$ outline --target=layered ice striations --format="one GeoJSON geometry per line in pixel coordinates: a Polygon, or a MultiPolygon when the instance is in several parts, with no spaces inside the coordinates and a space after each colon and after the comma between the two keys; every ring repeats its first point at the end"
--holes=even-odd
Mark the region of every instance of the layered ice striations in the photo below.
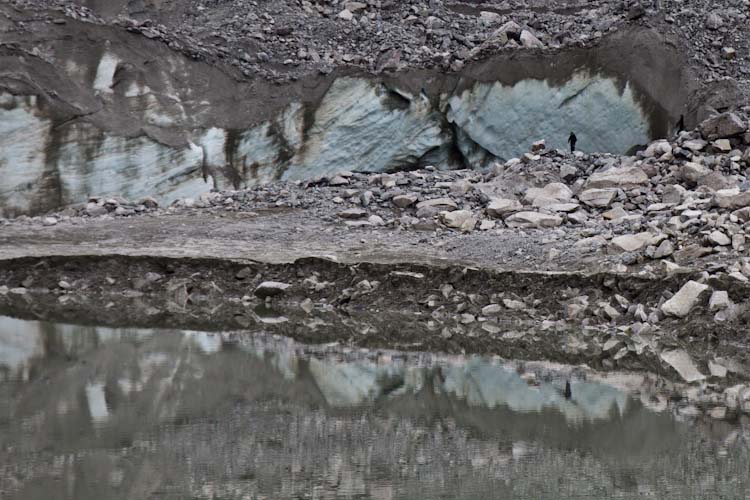
{"type": "Polygon", "coordinates": [[[481,168],[526,152],[533,141],[545,139],[549,147],[565,148],[568,134],[574,130],[584,151],[623,153],[650,140],[649,119],[631,87],[614,79],[585,72],[577,73],[561,85],[535,79],[522,80],[513,85],[477,82],[455,91],[429,96],[423,91],[414,93],[384,81],[361,77],[341,77],[334,80],[315,104],[294,99],[269,118],[259,122],[249,115],[246,128],[230,129],[209,125],[197,118],[208,103],[188,101],[189,92],[175,92],[166,75],[159,93],[139,82],[118,83],[119,58],[105,50],[91,78],[89,91],[108,113],[126,113],[129,121],[144,124],[140,129],[106,130],[83,117],[62,121],[50,117],[42,97],[0,91],[0,216],[41,213],[58,207],[86,201],[92,195],[119,195],[132,199],[153,195],[165,204],[179,197],[195,197],[214,188],[232,189],[279,179],[307,179],[344,170],[377,172],[416,168],[430,164],[440,168],[481,168]],[[161,141],[160,133],[179,134],[183,141],[161,141]]]}

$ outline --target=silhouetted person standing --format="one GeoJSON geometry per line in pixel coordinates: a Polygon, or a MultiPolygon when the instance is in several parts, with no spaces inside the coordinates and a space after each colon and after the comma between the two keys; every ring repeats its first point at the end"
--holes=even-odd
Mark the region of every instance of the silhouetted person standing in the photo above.
{"type": "Polygon", "coordinates": [[[676,126],[677,132],[677,134],[685,130],[684,117],[685,116],[681,114],[678,122],[676,126]]]}
{"type": "Polygon", "coordinates": [[[571,132],[567,142],[570,144],[571,152],[571,153],[575,151],[576,148],[577,138],[573,131],[571,132]]]}
{"type": "Polygon", "coordinates": [[[564,397],[567,399],[571,399],[572,395],[572,393],[570,381],[566,381],[566,383],[564,391],[564,397]]]}

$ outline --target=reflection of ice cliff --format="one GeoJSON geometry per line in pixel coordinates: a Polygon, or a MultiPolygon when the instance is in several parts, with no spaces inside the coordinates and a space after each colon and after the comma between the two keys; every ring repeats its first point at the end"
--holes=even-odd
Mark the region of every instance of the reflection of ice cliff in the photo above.
{"type": "Polygon", "coordinates": [[[329,405],[342,407],[363,405],[382,397],[420,392],[423,388],[425,377],[433,377],[433,391],[465,401],[470,406],[491,409],[504,406],[516,412],[539,412],[546,408],[556,408],[570,421],[585,419],[605,419],[610,417],[613,407],[620,414],[624,413],[627,403],[627,395],[616,388],[595,382],[571,382],[573,396],[568,400],[563,396],[561,384],[544,382],[537,385],[530,385],[516,372],[498,362],[473,356],[464,361],[442,364],[429,368],[408,366],[404,364],[391,364],[381,365],[373,362],[339,363],[314,359],[310,361],[310,371],[329,405]],[[398,389],[392,389],[398,383],[398,389]]]}
{"type": "MultiPolygon", "coordinates": [[[[242,341],[238,346],[266,365],[265,378],[277,372],[283,380],[293,384],[311,382],[318,388],[327,405],[340,408],[364,406],[391,398],[412,395],[428,390],[439,396],[454,398],[476,408],[494,409],[503,407],[516,412],[539,412],[545,409],[557,409],[569,422],[610,418],[614,414],[624,415],[628,402],[627,391],[603,382],[571,380],[572,398],[566,399],[563,394],[564,379],[560,377],[536,377],[540,364],[528,364],[526,373],[518,367],[523,365],[483,357],[439,356],[409,360],[396,356],[360,357],[335,350],[311,352],[288,339],[257,336],[242,341]]],[[[50,356],[47,350],[54,349],[69,355],[130,341],[139,342],[166,338],[166,332],[141,329],[119,329],[48,324],[0,317],[0,367],[10,374],[10,379],[23,380],[34,360],[50,356]]],[[[182,363],[200,366],[202,356],[227,356],[224,346],[227,336],[201,332],[171,332],[179,341],[153,349],[141,350],[137,360],[139,379],[120,374],[118,385],[125,394],[141,390],[156,373],[165,378],[182,363]],[[197,354],[185,356],[186,349],[197,354]]],[[[107,413],[101,380],[88,380],[85,392],[90,404],[90,414],[100,420],[106,419],[107,413]]],[[[120,371],[127,372],[124,360],[113,359],[106,371],[118,370],[116,363],[121,361],[120,371]]]]}

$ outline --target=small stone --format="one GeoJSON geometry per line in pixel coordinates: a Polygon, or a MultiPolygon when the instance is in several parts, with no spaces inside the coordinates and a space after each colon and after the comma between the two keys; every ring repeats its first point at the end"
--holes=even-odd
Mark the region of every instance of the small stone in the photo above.
{"type": "Polygon", "coordinates": [[[252,268],[248,267],[244,267],[234,275],[237,280],[243,280],[249,278],[253,273],[254,272],[252,268]]]}
{"type": "Polygon", "coordinates": [[[502,308],[499,304],[491,304],[482,308],[482,315],[485,316],[493,316],[497,315],[501,313],[503,309],[502,308]]]}
{"type": "Polygon", "coordinates": [[[676,350],[665,351],[661,353],[661,358],[676,370],[675,371],[687,382],[690,383],[702,380],[706,378],[698,369],[687,352],[681,349],[674,349],[676,350]]]}
{"type": "Polygon", "coordinates": [[[88,216],[92,217],[96,217],[108,214],[108,211],[104,206],[101,206],[95,203],[89,203],[86,207],[85,212],[88,216]]]}
{"type": "Polygon", "coordinates": [[[367,216],[367,211],[363,209],[359,208],[351,208],[338,213],[338,217],[349,220],[361,219],[367,216]]]}
{"type": "Polygon", "coordinates": [[[661,259],[670,256],[674,253],[674,247],[673,243],[669,240],[664,240],[656,249],[654,255],[654,259],[661,259]]]}
{"type": "Polygon", "coordinates": [[[354,17],[353,13],[347,9],[343,9],[337,16],[337,17],[343,20],[347,21],[351,21],[354,17]]]}
{"type": "Polygon", "coordinates": [[[451,210],[455,210],[459,207],[454,201],[449,198],[440,198],[436,199],[432,199],[419,202],[416,206],[418,210],[425,208],[434,208],[441,211],[451,210]]]}
{"type": "Polygon", "coordinates": [[[311,299],[310,298],[306,298],[300,303],[300,307],[306,314],[310,314],[313,310],[314,309],[314,305],[311,299]]]}
{"type": "Polygon", "coordinates": [[[368,221],[371,225],[376,226],[384,226],[385,222],[382,217],[379,216],[375,214],[368,216],[368,221]]]}
{"type": "Polygon", "coordinates": [[[616,348],[622,344],[621,340],[617,338],[613,337],[613,338],[608,339],[602,347],[603,352],[608,352],[612,351],[616,348]]]}
{"type": "Polygon", "coordinates": [[[562,183],[555,182],[548,184],[542,188],[531,188],[527,190],[524,196],[524,201],[528,203],[534,203],[537,199],[542,198],[552,200],[556,202],[562,202],[570,200],[574,195],[568,186],[562,183]]]}
{"type": "Polygon", "coordinates": [[[621,317],[621,313],[614,308],[614,307],[609,304],[605,304],[602,310],[608,319],[615,320],[621,317]]]}
{"type": "Polygon", "coordinates": [[[43,226],[47,226],[47,227],[56,225],[59,221],[54,217],[45,217],[42,222],[43,226]]]}
{"type": "Polygon", "coordinates": [[[717,12],[711,12],[706,18],[705,22],[705,26],[709,29],[714,30],[718,30],[724,23],[722,18],[717,12]]]}
{"type": "Polygon", "coordinates": [[[339,186],[348,185],[350,181],[345,177],[341,175],[337,175],[330,179],[329,184],[331,186],[339,186]]]}
{"type": "Polygon", "coordinates": [[[711,312],[715,312],[723,310],[728,309],[732,304],[727,291],[714,291],[711,296],[709,302],[709,309],[711,312]]]}
{"type": "Polygon", "coordinates": [[[732,248],[737,251],[741,251],[744,250],[746,243],[746,238],[744,234],[733,234],[732,237],[732,248]]]}
{"type": "Polygon", "coordinates": [[[563,219],[557,215],[545,214],[537,212],[531,212],[527,211],[513,214],[505,219],[506,224],[510,227],[519,228],[550,228],[562,225],[563,219]]]}
{"type": "Polygon", "coordinates": [[[524,302],[516,300],[508,299],[504,299],[503,302],[504,306],[509,309],[514,310],[522,310],[526,309],[526,305],[524,302]]]}
{"type": "Polygon", "coordinates": [[[669,204],[681,204],[685,198],[687,191],[685,188],[677,184],[665,186],[662,196],[662,202],[669,204]]]}
{"type": "Polygon", "coordinates": [[[499,13],[488,11],[482,11],[478,14],[480,15],[480,19],[484,24],[488,25],[498,23],[502,18],[499,13]]]}
{"type": "Polygon", "coordinates": [[[702,294],[710,288],[706,285],[691,280],[686,283],[675,295],[661,306],[661,310],[664,314],[681,318],[688,316],[691,311],[698,303],[702,294]]]}
{"type": "Polygon", "coordinates": [[[708,361],[708,365],[711,376],[719,378],[725,378],[728,372],[727,368],[713,361],[708,361]]]}
{"type": "Polygon", "coordinates": [[[710,172],[708,169],[701,165],[693,162],[687,162],[681,169],[679,174],[680,178],[684,180],[692,183],[696,183],[702,178],[708,175],[710,172]]]}
{"type": "Polygon", "coordinates": [[[602,214],[602,217],[608,220],[616,220],[627,216],[629,214],[621,207],[617,207],[602,214]]]}
{"type": "Polygon", "coordinates": [[[262,283],[256,288],[254,292],[256,296],[263,299],[267,297],[271,297],[280,295],[286,292],[293,285],[281,282],[267,281],[262,283]]]}
{"type": "Polygon", "coordinates": [[[151,197],[146,197],[142,199],[141,199],[138,204],[142,205],[148,209],[155,209],[159,207],[159,204],[157,200],[151,197]]]}
{"type": "Polygon", "coordinates": [[[723,59],[728,60],[732,60],[736,59],[736,51],[734,48],[730,47],[723,47],[721,50],[721,54],[723,59]]]}
{"type": "Polygon", "coordinates": [[[482,220],[480,223],[479,230],[484,231],[495,229],[495,228],[497,224],[495,221],[491,220],[482,220]]]}
{"type": "Polygon", "coordinates": [[[570,165],[564,165],[560,167],[560,177],[565,180],[568,181],[572,180],[576,177],[578,173],[578,169],[574,166],[570,165]]]}
{"type": "Polygon", "coordinates": [[[544,44],[535,36],[531,32],[527,30],[523,30],[520,35],[520,40],[523,47],[528,48],[544,48],[544,44]]]}
{"type": "Polygon", "coordinates": [[[588,189],[578,194],[579,201],[591,207],[609,207],[612,203],[617,195],[617,189],[588,189]]]}
{"type": "Polygon", "coordinates": [[[730,141],[727,139],[718,139],[712,142],[712,146],[716,149],[721,152],[726,153],[731,152],[732,148],[730,141]]]}
{"type": "Polygon", "coordinates": [[[672,153],[673,150],[671,144],[666,140],[659,140],[650,144],[647,148],[643,153],[643,156],[648,157],[646,158],[657,157],[658,158],[666,154],[672,153]]]}
{"type": "Polygon", "coordinates": [[[729,246],[731,243],[731,239],[726,235],[722,231],[716,230],[709,234],[708,238],[711,243],[716,246],[729,246]]]}
{"type": "Polygon", "coordinates": [[[636,167],[613,168],[603,172],[597,172],[590,176],[586,184],[586,189],[603,189],[610,188],[629,189],[648,184],[649,178],[642,168],[636,167]]]}
{"type": "Polygon", "coordinates": [[[694,152],[698,152],[704,149],[707,145],[706,141],[698,139],[696,140],[690,140],[686,141],[681,145],[685,148],[690,150],[694,152]]]}
{"type": "Polygon", "coordinates": [[[643,233],[627,235],[623,235],[613,238],[611,242],[614,248],[626,252],[633,252],[641,250],[650,244],[653,239],[653,234],[644,231],[643,233]]]}
{"type": "Polygon", "coordinates": [[[732,210],[738,210],[750,206],[750,191],[740,192],[740,190],[736,188],[732,189],[717,190],[714,194],[714,203],[721,208],[732,210]]]}
{"type": "Polygon", "coordinates": [[[500,218],[512,213],[521,211],[523,207],[519,201],[510,199],[505,199],[495,198],[490,200],[490,202],[487,207],[487,214],[492,217],[500,218]]]}
{"type": "Polygon", "coordinates": [[[363,2],[352,1],[345,3],[345,9],[353,13],[363,10],[367,8],[367,4],[363,2]]]}
{"type": "Polygon", "coordinates": [[[392,199],[392,203],[396,206],[403,209],[408,207],[416,203],[418,198],[416,194],[406,194],[404,195],[400,195],[396,196],[392,199]]]}
{"type": "Polygon", "coordinates": [[[445,212],[440,212],[440,220],[449,228],[458,229],[463,232],[470,232],[476,227],[477,219],[471,211],[465,210],[455,210],[457,211],[445,212]]]}
{"type": "Polygon", "coordinates": [[[700,125],[700,129],[703,137],[707,139],[732,137],[744,133],[747,129],[747,124],[734,113],[730,112],[715,115],[703,121],[700,125]]]}
{"type": "Polygon", "coordinates": [[[476,320],[475,316],[471,314],[465,313],[460,316],[460,323],[465,324],[470,324],[475,322],[476,320]]]}

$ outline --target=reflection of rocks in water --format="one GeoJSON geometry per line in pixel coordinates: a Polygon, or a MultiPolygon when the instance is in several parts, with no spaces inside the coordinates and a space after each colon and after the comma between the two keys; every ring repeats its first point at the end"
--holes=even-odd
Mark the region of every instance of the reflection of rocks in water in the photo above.
{"type": "Polygon", "coordinates": [[[92,328],[5,320],[0,335],[0,353],[23,333],[35,339],[12,366],[25,366],[26,379],[13,370],[11,383],[0,384],[0,465],[0,492],[13,491],[9,498],[191,498],[242,497],[299,498],[315,490],[317,498],[365,497],[388,498],[566,498],[560,491],[606,498],[633,491],[650,491],[655,498],[672,499],[698,485],[711,485],[707,491],[743,491],[749,480],[741,471],[749,465],[743,429],[717,423],[713,436],[653,412],[605,382],[573,377],[571,400],[564,398],[564,378],[545,380],[555,371],[541,363],[514,364],[488,358],[394,353],[364,356],[342,349],[307,349],[286,338],[258,336],[243,338],[211,333],[92,328]],[[714,456],[724,453],[721,474],[714,456]]]}

